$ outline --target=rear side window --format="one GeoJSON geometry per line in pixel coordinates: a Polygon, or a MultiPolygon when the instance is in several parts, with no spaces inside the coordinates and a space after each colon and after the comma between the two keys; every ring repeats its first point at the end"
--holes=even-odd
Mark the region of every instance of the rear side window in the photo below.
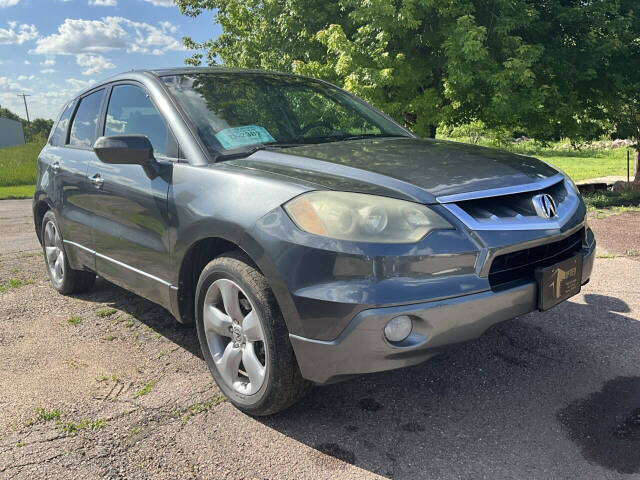
{"type": "Polygon", "coordinates": [[[70,119],[73,109],[74,102],[70,102],[66,107],[63,112],[53,133],[50,140],[50,144],[54,146],[63,146],[66,142],[67,133],[70,119]]]}
{"type": "Polygon", "coordinates": [[[169,133],[166,124],[144,90],[136,86],[130,85],[120,85],[113,87],[107,113],[104,136],[123,135],[145,135],[150,141],[154,149],[155,154],[161,156],[167,156],[168,150],[169,133]]]}
{"type": "Polygon", "coordinates": [[[69,145],[79,147],[91,148],[96,140],[97,125],[99,120],[100,109],[103,97],[104,90],[100,90],[85,97],[81,100],[71,125],[71,129],[69,141],[69,145]]]}

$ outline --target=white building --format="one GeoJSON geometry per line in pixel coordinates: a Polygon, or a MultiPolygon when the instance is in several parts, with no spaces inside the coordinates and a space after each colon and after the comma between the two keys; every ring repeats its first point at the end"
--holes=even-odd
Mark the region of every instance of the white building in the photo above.
{"type": "Polygon", "coordinates": [[[23,129],[21,123],[17,121],[4,118],[0,118],[0,148],[8,147],[16,145],[23,145],[25,142],[23,129]]]}

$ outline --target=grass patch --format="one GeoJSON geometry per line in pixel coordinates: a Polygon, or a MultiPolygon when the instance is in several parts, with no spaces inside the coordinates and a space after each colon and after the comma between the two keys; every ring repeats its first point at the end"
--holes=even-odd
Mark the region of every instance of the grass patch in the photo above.
{"type": "Polygon", "coordinates": [[[158,381],[154,379],[155,380],[152,380],[146,384],[140,389],[135,393],[134,398],[138,398],[149,393],[158,381]]]}
{"type": "Polygon", "coordinates": [[[16,447],[18,448],[22,447],[26,445],[26,442],[23,440],[16,442],[16,447]]]}
{"type": "Polygon", "coordinates": [[[43,408],[38,407],[35,409],[36,415],[32,420],[31,423],[46,422],[54,420],[58,420],[62,414],[61,410],[57,409],[48,410],[43,408]]]}
{"type": "Polygon", "coordinates": [[[137,426],[136,427],[132,427],[127,433],[128,438],[129,437],[132,437],[140,433],[142,429],[141,427],[137,426]]]}
{"type": "Polygon", "coordinates": [[[10,186],[31,185],[36,183],[37,171],[37,158],[45,143],[39,142],[5,148],[0,148],[0,186],[10,186]]]}
{"type": "Polygon", "coordinates": [[[171,414],[177,417],[180,416],[183,423],[186,423],[193,416],[199,413],[207,411],[219,404],[226,402],[227,398],[223,394],[219,394],[204,402],[199,402],[195,403],[181,411],[175,411],[171,414]]]}
{"type": "Polygon", "coordinates": [[[23,185],[21,186],[10,186],[6,187],[0,186],[0,200],[9,199],[18,199],[33,198],[35,190],[35,185],[23,185]]]}
{"type": "Polygon", "coordinates": [[[108,317],[113,315],[117,313],[117,310],[114,308],[103,308],[96,311],[96,315],[101,318],[108,317]]]}
{"type": "Polygon", "coordinates": [[[24,280],[17,278],[11,278],[4,283],[0,284],[0,293],[11,289],[15,289],[20,288],[26,285],[34,284],[34,281],[30,279],[28,280],[24,280]]]}
{"type": "Polygon", "coordinates": [[[575,181],[586,179],[617,175],[626,175],[626,156],[627,148],[616,148],[618,149],[584,151],[570,152],[576,156],[569,156],[565,154],[568,152],[548,151],[543,151],[535,156],[549,163],[565,172],[575,181]],[[565,153],[559,156],[558,153],[565,153]]]}
{"type": "Polygon", "coordinates": [[[74,435],[84,430],[89,430],[94,431],[98,430],[107,426],[108,422],[107,420],[102,420],[98,419],[94,420],[82,419],[76,422],[71,421],[67,422],[62,422],[58,423],[57,427],[60,431],[74,435]]]}
{"type": "Polygon", "coordinates": [[[37,158],[45,143],[38,142],[17,146],[5,148],[0,148],[0,199],[15,199],[30,198],[34,195],[37,176],[37,158]]]}
{"type": "Polygon", "coordinates": [[[67,323],[70,325],[75,326],[82,322],[82,318],[78,316],[73,316],[67,319],[67,323]]]}
{"type": "Polygon", "coordinates": [[[631,209],[635,209],[635,207],[640,207],[640,190],[627,190],[620,192],[614,192],[606,190],[586,194],[582,195],[588,210],[609,209],[616,207],[625,207],[631,209]]]}

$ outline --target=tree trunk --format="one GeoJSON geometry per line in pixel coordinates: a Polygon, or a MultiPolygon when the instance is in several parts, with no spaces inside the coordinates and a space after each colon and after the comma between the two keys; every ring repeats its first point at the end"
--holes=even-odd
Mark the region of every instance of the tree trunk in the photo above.
{"type": "Polygon", "coordinates": [[[435,138],[436,136],[437,127],[434,125],[429,125],[429,132],[428,137],[431,138],[435,138]]]}
{"type": "Polygon", "coordinates": [[[634,153],[635,175],[634,179],[634,183],[640,183],[640,126],[636,125],[635,129],[637,133],[636,133],[634,153]]]}

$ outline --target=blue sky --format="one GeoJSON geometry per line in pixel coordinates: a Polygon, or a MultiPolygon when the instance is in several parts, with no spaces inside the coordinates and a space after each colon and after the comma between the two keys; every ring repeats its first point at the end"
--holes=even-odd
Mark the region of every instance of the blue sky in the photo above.
{"type": "Polygon", "coordinates": [[[216,37],[220,32],[219,26],[214,24],[212,12],[205,12],[196,19],[182,15],[171,0],[0,0],[0,104],[24,117],[24,105],[16,95],[23,92],[32,96],[28,97],[30,117],[54,118],[65,101],[87,85],[116,73],[133,69],[182,66],[190,53],[182,48],[182,36],[190,36],[197,41],[216,37]]]}

